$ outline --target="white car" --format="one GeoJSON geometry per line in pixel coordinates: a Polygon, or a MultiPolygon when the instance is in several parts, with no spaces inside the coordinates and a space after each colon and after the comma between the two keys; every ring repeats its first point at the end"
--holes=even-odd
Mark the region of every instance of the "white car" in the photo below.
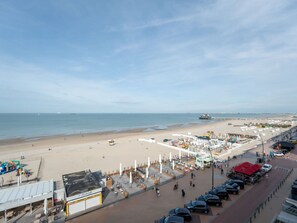
{"type": "Polygon", "coordinates": [[[261,169],[265,171],[265,172],[269,172],[272,168],[272,165],[268,164],[264,164],[261,169]]]}
{"type": "Polygon", "coordinates": [[[280,151],[278,151],[274,153],[274,156],[279,157],[285,156],[284,155],[284,153],[280,151]]]}

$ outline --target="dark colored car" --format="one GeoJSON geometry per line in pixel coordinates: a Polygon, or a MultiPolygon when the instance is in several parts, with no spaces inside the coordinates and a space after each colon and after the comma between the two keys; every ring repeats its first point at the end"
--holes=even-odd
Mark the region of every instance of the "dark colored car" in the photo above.
{"type": "Polygon", "coordinates": [[[219,188],[215,188],[207,193],[210,194],[218,196],[221,200],[222,199],[227,200],[229,198],[229,194],[228,194],[227,190],[221,187],[219,188]]]}
{"type": "Polygon", "coordinates": [[[196,201],[191,201],[187,204],[186,204],[183,206],[189,210],[189,211],[194,212],[205,213],[205,214],[209,213],[209,208],[205,201],[195,200],[196,201]]]}
{"type": "Polygon", "coordinates": [[[155,221],[155,223],[184,223],[184,218],[177,216],[166,216],[168,217],[163,217],[160,219],[155,221]]]}
{"type": "Polygon", "coordinates": [[[192,220],[192,216],[190,212],[187,208],[174,208],[176,209],[171,209],[169,212],[169,216],[178,216],[184,218],[185,221],[190,221],[192,220]]]}
{"type": "Polygon", "coordinates": [[[224,184],[216,188],[221,188],[225,189],[228,193],[229,194],[239,194],[240,187],[235,183],[233,184],[224,184]]]}
{"type": "Polygon", "coordinates": [[[224,184],[231,184],[235,183],[241,188],[239,189],[244,189],[245,185],[244,181],[236,179],[229,179],[231,180],[227,180],[224,184]]]}
{"type": "Polygon", "coordinates": [[[207,195],[202,195],[197,198],[196,200],[198,200],[205,201],[208,205],[217,206],[221,206],[222,204],[221,200],[218,196],[210,194],[205,194],[207,195]]]}

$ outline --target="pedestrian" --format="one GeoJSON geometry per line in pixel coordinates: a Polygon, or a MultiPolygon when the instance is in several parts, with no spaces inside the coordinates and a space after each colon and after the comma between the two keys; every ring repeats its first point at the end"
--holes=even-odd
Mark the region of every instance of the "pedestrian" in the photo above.
{"type": "Polygon", "coordinates": [[[160,192],[159,188],[156,188],[156,194],[158,198],[160,196],[160,192]]]}
{"type": "Polygon", "coordinates": [[[195,174],[191,173],[191,179],[193,179],[194,175],[195,174]]]}
{"type": "Polygon", "coordinates": [[[190,186],[192,186],[192,180],[190,180],[190,186]]]}
{"type": "Polygon", "coordinates": [[[195,184],[193,184],[193,189],[195,186],[195,184]]]}
{"type": "Polygon", "coordinates": [[[223,175],[223,171],[224,172],[222,168],[221,170],[221,175],[223,175]]]}
{"type": "Polygon", "coordinates": [[[182,191],[182,197],[185,197],[185,192],[183,188],[182,191]]]}

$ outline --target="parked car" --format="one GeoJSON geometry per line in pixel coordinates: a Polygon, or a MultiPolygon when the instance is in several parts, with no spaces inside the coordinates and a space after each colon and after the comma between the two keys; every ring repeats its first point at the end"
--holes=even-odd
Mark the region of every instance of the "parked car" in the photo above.
{"type": "Polygon", "coordinates": [[[209,213],[209,208],[206,202],[205,201],[195,200],[196,201],[191,201],[187,204],[184,205],[184,207],[188,209],[190,212],[194,212],[205,213],[205,214],[209,213]]]}
{"type": "Polygon", "coordinates": [[[231,180],[227,180],[224,184],[231,184],[235,183],[241,188],[239,189],[244,189],[245,184],[244,181],[237,179],[229,179],[231,180]]]}
{"type": "Polygon", "coordinates": [[[238,184],[234,183],[235,184],[225,184],[221,185],[218,187],[216,188],[222,188],[227,191],[228,194],[239,194],[240,186],[239,188],[238,184]]]}
{"type": "Polygon", "coordinates": [[[280,151],[276,151],[275,153],[274,151],[274,156],[276,157],[280,157],[284,156],[284,153],[280,151]]]}
{"type": "Polygon", "coordinates": [[[163,217],[160,219],[155,221],[155,223],[184,223],[184,218],[177,216],[166,216],[168,217],[163,217]]]}
{"type": "Polygon", "coordinates": [[[228,185],[236,189],[240,190],[240,186],[236,183],[227,183],[224,185],[228,185]]]}
{"type": "Polygon", "coordinates": [[[221,200],[218,196],[210,194],[207,194],[199,196],[196,200],[198,200],[205,201],[208,205],[217,206],[221,206],[222,204],[221,200]]]}
{"type": "Polygon", "coordinates": [[[268,172],[272,169],[272,165],[268,164],[264,164],[261,168],[261,170],[265,170],[263,171],[268,172]]]}
{"type": "Polygon", "coordinates": [[[227,190],[221,187],[217,188],[215,188],[207,193],[210,194],[218,196],[221,200],[222,199],[227,200],[229,198],[229,194],[228,194],[227,190]]]}
{"type": "Polygon", "coordinates": [[[187,208],[174,208],[176,209],[171,209],[169,212],[169,216],[178,216],[184,218],[185,221],[190,221],[192,220],[192,216],[190,212],[187,208]]]}
{"type": "Polygon", "coordinates": [[[281,149],[281,151],[284,155],[285,154],[289,152],[291,151],[286,149],[281,149]]]}

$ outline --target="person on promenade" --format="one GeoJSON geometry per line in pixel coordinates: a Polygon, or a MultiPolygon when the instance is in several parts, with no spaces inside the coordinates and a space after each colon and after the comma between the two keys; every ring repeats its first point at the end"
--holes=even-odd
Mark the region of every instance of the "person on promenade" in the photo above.
{"type": "Polygon", "coordinates": [[[173,189],[176,190],[178,189],[178,182],[175,183],[177,184],[175,184],[173,189]]]}
{"type": "Polygon", "coordinates": [[[185,192],[183,188],[182,191],[182,197],[185,197],[185,192]]]}
{"type": "Polygon", "coordinates": [[[160,192],[159,188],[156,188],[156,194],[158,198],[160,196],[160,192]]]}

